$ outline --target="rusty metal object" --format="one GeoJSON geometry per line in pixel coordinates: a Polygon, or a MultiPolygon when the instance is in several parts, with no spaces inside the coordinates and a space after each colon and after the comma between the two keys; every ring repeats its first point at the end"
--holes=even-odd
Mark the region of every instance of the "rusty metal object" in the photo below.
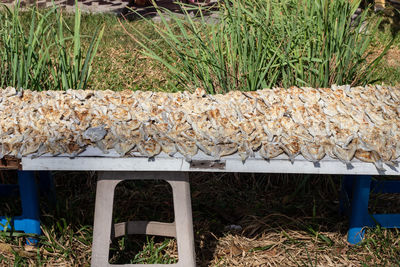
{"type": "Polygon", "coordinates": [[[190,162],[190,168],[193,169],[218,169],[223,170],[226,168],[226,164],[225,161],[219,161],[201,160],[194,160],[190,162]]]}
{"type": "Polygon", "coordinates": [[[21,160],[14,157],[10,157],[6,156],[1,159],[0,160],[0,170],[20,170],[22,169],[21,160]]]}

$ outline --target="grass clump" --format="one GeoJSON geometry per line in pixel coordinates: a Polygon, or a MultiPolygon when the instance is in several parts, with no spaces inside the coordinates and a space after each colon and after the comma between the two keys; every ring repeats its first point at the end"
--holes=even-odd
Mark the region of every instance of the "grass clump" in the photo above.
{"type": "Polygon", "coordinates": [[[210,93],[221,93],[233,90],[247,91],[276,86],[288,87],[293,85],[319,87],[324,87],[334,84],[343,84],[360,85],[372,82],[371,78],[377,65],[389,46],[373,60],[367,61],[369,46],[379,28],[379,21],[368,15],[365,10],[354,23],[350,18],[359,5],[359,1],[339,0],[335,1],[323,0],[289,0],[279,1],[249,0],[241,1],[223,0],[219,8],[219,22],[209,24],[203,10],[197,18],[193,17],[188,10],[184,9],[185,16],[178,16],[166,10],[159,10],[161,25],[148,19],[147,21],[159,34],[163,43],[167,43],[169,54],[137,29],[133,29],[135,41],[142,46],[144,54],[158,61],[165,66],[178,82],[188,89],[195,87],[202,87],[210,93]]]}
{"type": "Polygon", "coordinates": [[[42,13],[35,8],[30,11],[29,22],[25,21],[28,17],[20,11],[19,3],[12,10],[4,5],[0,13],[0,87],[12,86],[18,88],[37,90],[48,90],[85,89],[90,75],[92,63],[105,27],[98,27],[94,33],[85,54],[82,48],[80,31],[81,14],[77,7],[75,15],[74,29],[70,30],[59,9],[55,7],[42,13]],[[72,53],[67,47],[72,46],[72,53]],[[66,30],[70,34],[65,34],[66,30]]]}
{"type": "Polygon", "coordinates": [[[41,15],[36,11],[32,11],[32,15],[28,35],[24,29],[24,25],[20,15],[19,4],[12,10],[5,6],[0,14],[0,87],[12,86],[20,88],[33,88],[37,90],[43,87],[49,86],[50,81],[48,78],[50,69],[48,67],[50,60],[48,37],[46,38],[49,33],[50,28],[48,24],[47,19],[53,10],[49,11],[47,14],[41,15]]]}
{"type": "Polygon", "coordinates": [[[77,89],[85,89],[91,72],[91,66],[97,51],[99,44],[104,32],[104,26],[101,28],[97,27],[92,37],[85,56],[82,50],[80,30],[81,26],[81,12],[76,6],[74,21],[74,26],[73,35],[69,38],[64,36],[64,22],[61,14],[57,12],[58,30],[55,35],[57,47],[58,56],[55,61],[56,71],[53,71],[53,77],[56,77],[56,85],[58,89],[66,90],[70,88],[77,89]],[[70,38],[73,47],[71,58],[68,47],[69,43],[68,42],[70,38]]]}

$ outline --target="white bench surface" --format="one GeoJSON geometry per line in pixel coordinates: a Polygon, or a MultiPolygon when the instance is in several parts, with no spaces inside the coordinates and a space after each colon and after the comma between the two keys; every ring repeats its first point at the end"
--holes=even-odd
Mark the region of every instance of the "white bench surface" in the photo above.
{"type": "Polygon", "coordinates": [[[178,153],[171,157],[163,153],[151,159],[142,156],[128,157],[120,157],[120,155],[113,151],[106,154],[95,148],[91,148],[77,156],[72,158],[67,155],[60,155],[56,156],[44,155],[36,158],[22,157],[22,170],[29,170],[79,171],[171,171],[194,172],[229,172],[252,173],[302,173],[306,174],[371,175],[400,175],[400,166],[396,165],[395,167],[384,164],[385,171],[379,171],[373,163],[364,162],[354,159],[347,165],[337,159],[326,157],[319,162],[315,163],[305,160],[301,155],[297,156],[292,163],[286,155],[282,155],[268,161],[262,158],[256,153],[254,157],[250,157],[243,163],[241,159],[237,154],[224,157],[217,161],[213,158],[202,153],[199,153],[192,158],[192,162],[188,162],[182,155],[178,153]]]}

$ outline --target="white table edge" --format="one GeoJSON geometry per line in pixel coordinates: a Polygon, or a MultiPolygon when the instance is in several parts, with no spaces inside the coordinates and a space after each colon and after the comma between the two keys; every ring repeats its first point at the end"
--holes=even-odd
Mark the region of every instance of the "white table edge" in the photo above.
{"type": "Polygon", "coordinates": [[[35,158],[23,157],[21,161],[22,166],[22,170],[31,170],[38,171],[42,170],[63,171],[164,171],[187,172],[227,172],[250,173],[286,173],[319,174],[356,175],[400,175],[400,166],[392,167],[384,165],[385,171],[379,171],[373,163],[369,163],[356,160],[347,165],[340,161],[335,159],[324,159],[316,164],[306,160],[302,157],[298,157],[292,162],[285,158],[279,158],[268,160],[268,161],[261,158],[248,158],[244,164],[239,157],[233,157],[223,158],[219,161],[201,158],[193,159],[192,163],[187,161],[182,157],[175,157],[161,156],[150,159],[145,157],[128,157],[124,158],[118,157],[92,156],[77,157],[73,158],[62,156],[52,157],[48,156],[35,158]],[[217,163],[213,168],[213,163],[217,163]]]}

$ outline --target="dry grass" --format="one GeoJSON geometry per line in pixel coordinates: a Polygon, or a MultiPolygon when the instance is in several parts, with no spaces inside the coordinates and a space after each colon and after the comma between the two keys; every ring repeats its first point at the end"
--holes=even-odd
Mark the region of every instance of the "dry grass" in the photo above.
{"type": "MultiPolygon", "coordinates": [[[[226,174],[192,173],[191,178],[192,199],[197,260],[200,266],[334,266],[387,265],[398,265],[400,261],[399,235],[396,230],[377,229],[368,231],[364,243],[360,246],[349,246],[346,240],[347,218],[338,215],[338,191],[341,177],[327,176],[226,174]],[[231,225],[239,225],[242,230],[232,230],[231,225]]],[[[38,248],[24,246],[24,236],[13,236],[3,233],[0,239],[0,264],[5,265],[15,264],[19,266],[29,265],[62,266],[88,266],[90,261],[95,185],[95,173],[81,173],[61,172],[55,174],[56,188],[59,196],[56,210],[51,210],[42,198],[43,235],[38,248]]],[[[114,209],[114,221],[118,222],[134,219],[173,221],[171,190],[165,182],[124,182],[117,187],[114,209]]],[[[177,258],[176,240],[157,237],[134,236],[118,238],[111,247],[111,261],[115,263],[128,263],[136,257],[163,262],[177,258]],[[155,247],[165,247],[155,257],[154,250],[149,249],[152,242],[155,247]]],[[[374,195],[371,201],[371,209],[381,212],[399,212],[400,197],[396,195],[374,195]]],[[[4,202],[1,214],[14,214],[19,202],[4,202]]],[[[5,182],[14,179],[9,174],[5,182]]]]}
{"type": "Polygon", "coordinates": [[[92,80],[89,85],[89,89],[102,90],[109,89],[115,91],[126,90],[160,90],[160,88],[167,88],[167,82],[165,73],[165,69],[148,58],[142,55],[137,51],[128,46],[124,46],[120,44],[116,44],[115,46],[105,47],[99,52],[97,57],[94,62],[94,66],[92,80]]]}
{"type": "MultiPolygon", "coordinates": [[[[391,46],[393,47],[389,49],[385,55],[382,60],[384,63],[385,67],[398,68],[400,68],[400,47],[395,46],[391,46]]],[[[381,52],[382,54],[383,49],[381,45],[379,45],[371,51],[369,57],[367,58],[371,61],[377,57],[381,52]]]]}
{"type": "MultiPolygon", "coordinates": [[[[93,64],[93,69],[89,89],[104,90],[109,89],[114,91],[118,91],[127,89],[134,90],[168,90],[166,71],[164,67],[150,59],[142,55],[138,49],[138,46],[127,36],[116,17],[104,16],[102,20],[106,27],[103,41],[100,45],[98,52],[93,64]]],[[[130,24],[128,26],[139,28],[141,31],[148,32],[148,27],[143,23],[135,21],[133,22],[122,20],[122,25],[130,24]]],[[[82,29],[84,33],[89,33],[98,22],[92,22],[90,17],[86,16],[87,24],[87,28],[82,29]]],[[[157,39],[156,35],[151,38],[157,39]]],[[[149,35],[156,34],[151,32],[149,35]]]]}

